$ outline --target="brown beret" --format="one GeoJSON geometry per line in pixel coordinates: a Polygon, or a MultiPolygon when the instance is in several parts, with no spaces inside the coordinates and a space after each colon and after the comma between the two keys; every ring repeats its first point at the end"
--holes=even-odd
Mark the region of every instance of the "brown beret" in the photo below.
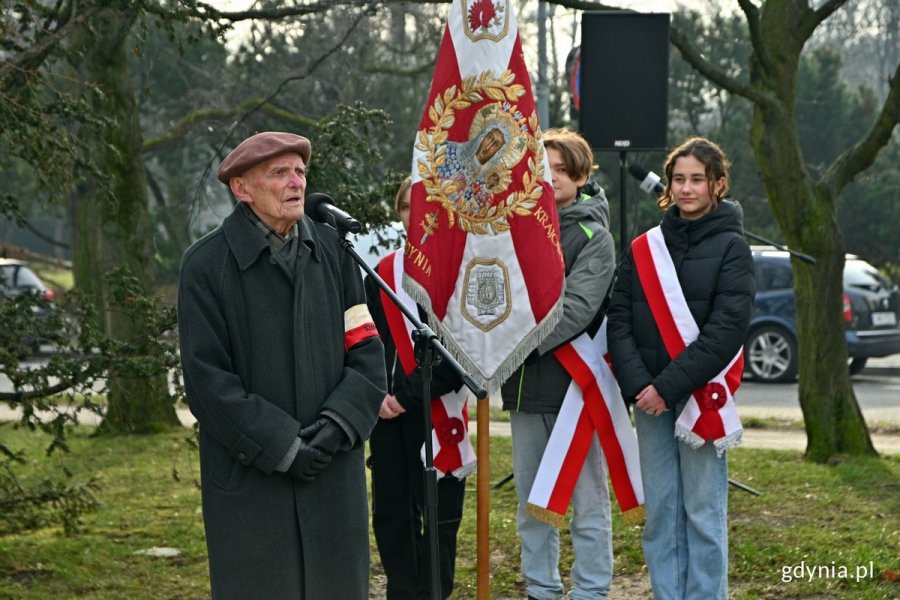
{"type": "Polygon", "coordinates": [[[270,131],[256,134],[244,140],[223,160],[218,169],[217,176],[220,181],[227,185],[232,177],[236,177],[263,161],[278,155],[289,152],[299,153],[305,164],[309,163],[311,152],[311,145],[308,139],[292,133],[270,131]]]}

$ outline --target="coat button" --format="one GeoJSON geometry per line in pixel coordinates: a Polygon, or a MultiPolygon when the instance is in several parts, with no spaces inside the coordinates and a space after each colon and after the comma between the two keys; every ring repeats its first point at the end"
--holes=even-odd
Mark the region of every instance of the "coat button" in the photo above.
{"type": "Polygon", "coordinates": [[[238,455],[239,460],[244,461],[246,460],[246,456],[245,453],[241,452],[238,455]]]}

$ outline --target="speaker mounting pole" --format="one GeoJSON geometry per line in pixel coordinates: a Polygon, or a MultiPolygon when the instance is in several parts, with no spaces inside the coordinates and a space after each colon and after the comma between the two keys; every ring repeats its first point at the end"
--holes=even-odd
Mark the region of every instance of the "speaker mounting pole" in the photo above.
{"type": "Polygon", "coordinates": [[[623,150],[619,152],[620,182],[620,229],[619,252],[620,257],[624,255],[630,241],[628,238],[627,227],[626,179],[627,163],[627,151],[623,150]]]}

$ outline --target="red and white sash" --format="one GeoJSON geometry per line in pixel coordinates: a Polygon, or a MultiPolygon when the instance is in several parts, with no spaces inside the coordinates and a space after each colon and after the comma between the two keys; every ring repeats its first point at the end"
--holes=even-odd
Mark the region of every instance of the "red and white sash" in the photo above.
{"type": "MultiPolygon", "coordinates": [[[[435,468],[439,473],[439,478],[448,472],[460,479],[476,471],[477,458],[468,434],[468,419],[467,402],[469,394],[468,388],[464,386],[458,390],[433,399],[431,403],[432,435],[435,468]]],[[[400,364],[407,376],[416,366],[412,338],[413,325],[382,290],[381,295],[382,304],[390,332],[395,344],[400,364]]],[[[414,312],[418,310],[415,302],[398,283],[403,279],[403,251],[396,251],[382,258],[378,267],[379,274],[407,308],[414,312]]],[[[424,462],[424,443],[421,455],[424,462]]]]}
{"type": "MultiPolygon", "coordinates": [[[[668,353],[673,360],[691,343],[699,337],[700,331],[688,307],[661,229],[657,226],[632,241],[632,251],[639,280],[668,353]]],[[[734,400],[734,394],[740,385],[743,368],[743,348],[741,348],[722,371],[704,386],[695,390],[676,422],[675,436],[694,448],[699,448],[708,440],[712,440],[718,454],[741,443],[742,428],[734,400]]]]}
{"type": "Polygon", "coordinates": [[[561,526],[594,435],[598,436],[608,468],[611,483],[621,510],[628,520],[642,516],[643,493],[637,442],[621,393],[607,360],[606,319],[593,340],[586,333],[553,352],[573,379],[568,389],[536,475],[528,500],[527,510],[534,517],[557,526],[561,526]]]}

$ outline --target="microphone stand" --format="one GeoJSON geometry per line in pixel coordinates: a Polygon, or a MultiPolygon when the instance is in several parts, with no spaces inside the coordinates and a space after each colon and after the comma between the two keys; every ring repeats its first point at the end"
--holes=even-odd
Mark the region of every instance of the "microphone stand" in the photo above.
{"type": "Polygon", "coordinates": [[[428,538],[430,577],[430,599],[440,600],[441,596],[437,507],[438,503],[437,486],[437,472],[434,466],[433,455],[431,404],[431,376],[432,366],[444,360],[461,376],[463,382],[479,400],[487,397],[487,391],[476,383],[472,378],[438,340],[436,334],[419,320],[418,315],[409,310],[380,276],[359,256],[341,228],[336,228],[341,236],[341,245],[401,311],[414,327],[413,336],[415,361],[421,369],[423,384],[423,414],[425,463],[424,470],[425,526],[428,538]]]}
{"type": "Polygon", "coordinates": [[[791,249],[786,246],[752,233],[748,231],[744,230],[744,236],[749,238],[772,246],[780,250],[785,251],[798,258],[810,264],[815,264],[816,260],[814,257],[791,249]]]}

